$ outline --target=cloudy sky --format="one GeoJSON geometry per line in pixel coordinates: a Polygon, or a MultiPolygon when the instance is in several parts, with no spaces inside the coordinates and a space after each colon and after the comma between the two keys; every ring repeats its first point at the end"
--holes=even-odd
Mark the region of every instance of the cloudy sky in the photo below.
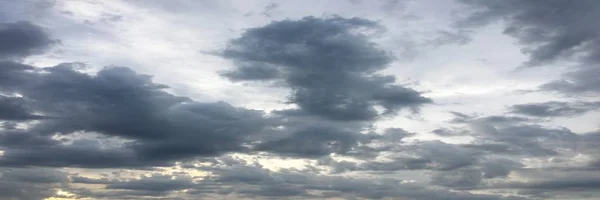
{"type": "Polygon", "coordinates": [[[473,200],[600,199],[600,25],[600,0],[327,0],[223,0],[0,0],[0,200],[117,199],[388,199],[411,200],[473,200]]]}

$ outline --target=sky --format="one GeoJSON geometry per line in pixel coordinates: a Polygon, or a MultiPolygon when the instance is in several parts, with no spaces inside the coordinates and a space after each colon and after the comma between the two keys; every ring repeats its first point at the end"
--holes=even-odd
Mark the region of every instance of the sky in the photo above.
{"type": "Polygon", "coordinates": [[[131,199],[363,199],[434,200],[585,200],[600,199],[600,27],[596,23],[600,15],[600,0],[511,0],[495,1],[473,0],[222,0],[0,0],[0,200],[131,199]]]}

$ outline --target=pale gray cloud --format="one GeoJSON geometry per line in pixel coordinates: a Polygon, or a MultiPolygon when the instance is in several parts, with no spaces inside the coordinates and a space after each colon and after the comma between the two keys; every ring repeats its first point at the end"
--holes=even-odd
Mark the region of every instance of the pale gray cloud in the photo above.
{"type": "Polygon", "coordinates": [[[532,103],[512,105],[510,108],[510,112],[529,116],[538,117],[570,117],[580,115],[600,108],[600,102],[565,102],[549,101],[551,102],[532,103]]]}

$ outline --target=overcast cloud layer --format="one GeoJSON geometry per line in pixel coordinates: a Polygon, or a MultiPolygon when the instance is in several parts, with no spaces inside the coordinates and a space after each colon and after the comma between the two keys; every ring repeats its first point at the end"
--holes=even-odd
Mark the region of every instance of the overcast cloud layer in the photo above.
{"type": "Polygon", "coordinates": [[[0,3],[0,199],[14,200],[92,199],[325,199],[473,200],[600,199],[600,28],[596,22],[600,14],[600,2],[593,0],[520,0],[492,1],[454,0],[218,1],[176,1],[8,0],[0,3]]]}

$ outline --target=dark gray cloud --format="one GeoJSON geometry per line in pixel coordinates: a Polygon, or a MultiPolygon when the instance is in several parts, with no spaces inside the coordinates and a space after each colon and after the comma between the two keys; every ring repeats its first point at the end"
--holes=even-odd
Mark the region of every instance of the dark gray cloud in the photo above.
{"type": "Polygon", "coordinates": [[[434,174],[431,178],[431,183],[435,185],[439,185],[443,186],[450,187],[457,189],[467,189],[472,188],[480,184],[483,178],[481,170],[471,169],[461,169],[447,172],[439,172],[434,174]]]}
{"type": "Polygon", "coordinates": [[[50,39],[48,35],[39,27],[28,22],[22,21],[21,22],[11,23],[0,23],[0,60],[5,59],[19,59],[34,54],[41,53],[46,48],[56,42],[50,39]]]}
{"type": "Polygon", "coordinates": [[[106,178],[95,179],[77,175],[73,175],[75,176],[70,176],[70,179],[72,183],[91,184],[109,184],[113,181],[106,178]]]}
{"type": "MultiPolygon", "coordinates": [[[[11,61],[0,61],[0,83],[2,86],[0,90],[1,93],[6,93],[10,94],[9,88],[18,87],[26,81],[28,77],[30,72],[36,68],[28,65],[18,63],[11,61]]],[[[7,96],[2,95],[5,97],[7,96]]]]}
{"type": "Polygon", "coordinates": [[[156,161],[140,158],[136,153],[129,149],[120,148],[108,149],[102,146],[100,142],[96,140],[80,140],[73,143],[75,144],[57,144],[50,146],[24,146],[4,148],[5,154],[0,161],[0,165],[18,167],[40,166],[57,167],[72,167],[95,168],[134,167],[159,166],[170,164],[163,160],[156,161]]]}
{"type": "MultiPolygon", "coordinates": [[[[416,144],[403,144],[404,147],[390,152],[393,156],[387,159],[391,161],[369,161],[364,163],[334,162],[328,163],[333,167],[337,167],[342,168],[342,171],[367,171],[379,173],[382,172],[391,172],[405,170],[425,170],[435,172],[435,174],[442,176],[446,173],[455,173],[455,171],[468,170],[476,170],[480,171],[482,177],[487,179],[500,177],[501,178],[508,176],[511,172],[525,166],[517,160],[502,158],[495,158],[495,156],[504,154],[509,155],[515,152],[510,152],[505,149],[498,150],[490,148],[487,151],[481,148],[474,148],[472,143],[468,145],[460,144],[450,144],[437,141],[431,142],[420,142],[416,144]]],[[[511,148],[507,144],[505,148],[511,148]]],[[[452,176],[458,176],[457,173],[452,176]]]]}
{"type": "Polygon", "coordinates": [[[243,143],[258,140],[257,135],[261,135],[273,120],[264,118],[261,111],[237,108],[223,102],[211,103],[199,103],[186,98],[172,95],[161,90],[166,86],[153,83],[149,76],[137,74],[130,69],[121,67],[105,68],[93,76],[78,72],[74,64],[64,64],[53,67],[26,72],[32,68],[13,69],[18,76],[12,77],[10,83],[0,85],[0,91],[21,94],[25,100],[22,105],[44,116],[52,116],[23,131],[30,135],[39,135],[50,137],[56,133],[67,135],[80,131],[96,132],[106,136],[130,140],[118,148],[101,148],[102,145],[93,142],[78,146],[58,143],[39,153],[35,145],[24,146],[7,150],[4,157],[0,158],[0,163],[11,165],[36,158],[37,162],[29,164],[58,166],[71,164],[80,166],[101,164],[108,167],[112,162],[135,161],[145,160],[153,163],[160,161],[199,156],[217,155],[229,151],[243,151],[243,143]]]}
{"type": "Polygon", "coordinates": [[[193,188],[195,185],[190,177],[174,177],[170,175],[162,175],[158,174],[156,175],[148,176],[144,176],[139,179],[136,179],[124,181],[120,181],[112,182],[106,185],[107,190],[108,189],[138,190],[147,191],[164,192],[180,190],[186,189],[193,188]]]}
{"type": "MultiPolygon", "coordinates": [[[[65,64],[41,69],[11,63],[7,69],[14,75],[0,84],[0,91],[11,94],[16,93],[23,97],[9,97],[18,103],[7,104],[7,112],[2,115],[4,119],[19,120],[38,120],[27,128],[0,131],[1,148],[5,150],[4,156],[0,158],[0,164],[8,166],[27,166],[118,167],[123,166],[134,167],[170,165],[175,160],[218,155],[229,152],[241,152],[262,151],[302,157],[318,157],[332,153],[344,154],[353,151],[358,145],[369,142],[378,134],[364,135],[360,132],[368,127],[366,123],[342,122],[316,119],[294,111],[273,112],[268,118],[262,111],[237,108],[225,102],[209,103],[194,102],[190,98],[175,96],[164,91],[166,86],[154,83],[149,76],[138,74],[127,68],[121,67],[104,68],[93,75],[82,73],[77,70],[82,65],[75,63],[65,64]],[[68,142],[51,139],[57,135],[68,136],[78,132],[100,133],[101,138],[78,139],[68,142]],[[106,144],[104,137],[121,141],[106,144]]],[[[387,132],[383,137],[395,135],[387,132]]]]}
{"type": "Polygon", "coordinates": [[[49,147],[57,145],[61,142],[42,135],[33,134],[29,134],[26,132],[15,127],[12,128],[3,130],[0,136],[0,143],[1,147],[6,148],[19,148],[24,147],[22,148],[37,146],[42,148],[45,147],[49,147]]]}
{"type": "MultiPolygon", "coordinates": [[[[596,133],[577,134],[564,127],[549,127],[540,125],[538,120],[508,115],[484,116],[470,115],[454,112],[455,119],[450,120],[456,124],[465,124],[465,127],[458,127],[458,129],[467,131],[474,140],[465,144],[455,144],[456,148],[464,149],[463,152],[472,152],[475,160],[464,166],[443,171],[432,171],[431,184],[461,190],[473,190],[504,189],[517,190],[520,194],[533,199],[539,198],[550,199],[562,197],[569,198],[579,195],[587,194],[586,192],[596,187],[594,182],[596,178],[580,176],[568,178],[572,173],[580,170],[596,172],[598,168],[594,167],[594,161],[598,160],[600,152],[595,144],[599,138],[596,133]],[[511,174],[515,172],[519,175],[529,174],[530,182],[518,182],[506,181],[511,174]],[[575,164],[571,162],[582,162],[572,158],[573,155],[583,155],[591,161],[575,164]],[[520,161],[540,159],[537,163],[541,166],[527,166],[520,161]],[[557,177],[545,177],[542,172],[548,168],[557,177]],[[569,191],[573,194],[563,195],[554,191],[569,191]]],[[[575,106],[589,105],[584,102],[557,103],[557,105],[566,106],[575,106]]],[[[557,111],[555,115],[563,115],[573,114],[574,110],[566,109],[570,111],[557,111]]],[[[423,154],[418,157],[422,160],[428,160],[423,154]]],[[[439,156],[450,157],[443,154],[438,154],[439,156]]],[[[549,113],[540,116],[551,116],[549,113]]],[[[594,195],[583,198],[593,198],[594,195]]],[[[420,149],[419,146],[412,149],[420,149]]]]}
{"type": "Polygon", "coordinates": [[[394,58],[389,53],[377,48],[375,44],[369,41],[368,35],[384,30],[381,26],[374,21],[358,18],[349,19],[338,17],[324,18],[306,17],[298,21],[290,20],[276,21],[262,27],[248,29],[241,37],[231,40],[229,44],[220,55],[234,61],[235,67],[229,71],[222,72],[224,76],[237,81],[275,81],[293,90],[288,102],[299,106],[300,112],[335,120],[372,120],[380,115],[375,107],[381,107],[384,114],[391,114],[403,108],[411,108],[415,110],[422,104],[431,103],[430,99],[422,96],[418,91],[395,84],[395,77],[376,75],[375,72],[386,68],[394,58]]]}
{"type": "MultiPolygon", "coordinates": [[[[4,154],[0,159],[0,164],[5,166],[102,167],[138,167],[171,165],[175,161],[223,154],[229,152],[241,152],[262,151],[304,157],[317,157],[334,153],[347,153],[363,142],[369,142],[370,137],[363,136],[360,132],[368,128],[368,122],[345,122],[341,120],[320,120],[313,117],[313,110],[308,109],[276,111],[267,117],[262,111],[237,108],[225,102],[209,103],[198,103],[186,97],[176,96],[164,91],[167,86],[154,83],[150,76],[138,74],[126,67],[107,67],[92,75],[80,72],[85,65],[78,63],[65,63],[52,67],[38,68],[9,61],[1,63],[0,93],[14,96],[2,96],[0,107],[4,111],[1,116],[5,120],[37,121],[26,128],[1,131],[4,154]],[[95,133],[100,137],[58,141],[55,136],[73,137],[78,132],[95,133]]],[[[307,26],[326,38],[316,40],[316,47],[330,48],[340,54],[318,58],[294,53],[281,57],[281,63],[292,66],[290,72],[298,74],[289,76],[288,83],[303,76],[303,71],[295,68],[306,66],[295,61],[305,62],[317,72],[317,78],[341,70],[345,80],[355,80],[363,82],[362,86],[374,87],[381,92],[372,97],[389,112],[397,107],[396,102],[405,98],[398,91],[406,91],[417,96],[408,97],[422,98],[417,91],[387,84],[394,78],[371,75],[363,76],[384,67],[391,58],[385,53],[372,47],[365,36],[349,33],[356,26],[376,27],[375,23],[367,20],[334,18],[325,20],[314,18],[306,18],[301,22],[283,21],[249,31],[243,37],[232,42],[242,46],[252,35],[260,36],[263,32],[281,34],[307,26]],[[356,61],[357,56],[367,56],[356,61]]],[[[259,55],[244,54],[236,51],[231,47],[224,54],[230,56],[237,55],[236,60],[245,59],[259,55]]],[[[312,85],[308,79],[301,78],[308,87],[305,91],[312,93],[322,86],[312,85]]],[[[344,89],[353,94],[373,90],[372,88],[364,88],[359,91],[344,89]]],[[[301,33],[296,36],[300,41],[314,37],[301,33]]],[[[361,107],[375,114],[373,106],[365,104],[361,107]]],[[[311,102],[311,94],[303,96],[302,92],[296,92],[311,102]]],[[[289,45],[276,40],[278,48],[289,45]]],[[[273,65],[269,61],[263,60],[264,65],[273,65]]],[[[284,35],[278,35],[279,39],[286,40],[284,35]]],[[[34,46],[42,51],[45,46],[34,46]]],[[[262,59],[278,58],[271,55],[262,59]]],[[[346,117],[341,113],[334,113],[340,117],[346,117]]],[[[360,99],[360,104],[369,103],[360,99]]],[[[329,103],[339,104],[337,100],[329,103]]],[[[262,49],[268,53],[270,49],[262,49]]]]}
{"type": "Polygon", "coordinates": [[[43,116],[33,114],[30,110],[24,106],[25,102],[24,98],[16,97],[4,96],[0,95],[0,120],[23,120],[42,119],[43,116]]]}
{"type": "MultiPolygon", "coordinates": [[[[432,200],[443,199],[487,200],[488,199],[520,199],[513,197],[503,197],[491,195],[478,195],[465,192],[452,192],[444,190],[434,189],[418,184],[404,183],[400,183],[401,180],[390,178],[355,178],[340,176],[330,176],[309,174],[297,171],[290,170],[286,171],[271,171],[255,165],[253,166],[240,166],[212,168],[215,172],[215,177],[211,179],[205,179],[199,184],[210,185],[219,185],[222,193],[238,193],[247,194],[247,191],[264,191],[266,187],[270,192],[275,192],[279,198],[288,197],[293,197],[307,199],[313,198],[317,199],[321,199],[325,197],[334,198],[350,198],[385,199],[389,198],[398,199],[428,199],[432,200]],[[305,191],[315,191],[314,195],[310,195],[305,191]]],[[[256,192],[262,196],[267,192],[256,192]]],[[[211,192],[219,193],[216,190],[211,192]]]]}
{"type": "Polygon", "coordinates": [[[507,177],[514,169],[518,169],[524,167],[524,166],[521,162],[509,159],[504,158],[502,159],[491,159],[483,161],[481,165],[484,178],[488,178],[507,177]]]}
{"type": "Polygon", "coordinates": [[[596,64],[590,63],[586,64],[587,68],[577,69],[570,72],[564,74],[563,79],[554,81],[542,85],[539,87],[543,90],[560,92],[569,95],[575,96],[584,94],[586,95],[591,92],[597,93],[600,89],[597,87],[600,85],[600,81],[596,78],[600,75],[600,67],[596,67],[596,64]]]}
{"type": "Polygon", "coordinates": [[[159,175],[145,176],[141,178],[115,180],[86,178],[78,176],[70,177],[72,181],[87,184],[103,184],[105,189],[92,191],[72,187],[69,191],[74,193],[81,198],[89,197],[102,198],[129,198],[134,199],[144,197],[160,198],[167,194],[172,194],[176,192],[181,199],[196,199],[200,197],[211,198],[220,198],[281,199],[295,198],[308,199],[339,198],[350,199],[356,198],[379,199],[425,199],[436,200],[440,199],[495,200],[509,200],[521,198],[474,194],[466,192],[453,192],[441,189],[434,189],[422,184],[410,183],[401,183],[401,179],[387,178],[366,178],[339,176],[319,175],[291,169],[278,171],[269,170],[255,163],[251,164],[246,163],[238,165],[230,165],[216,164],[199,168],[201,170],[211,172],[211,176],[200,179],[196,179],[186,176],[159,175]]]}
{"type": "MultiPolygon", "coordinates": [[[[358,18],[347,19],[338,17],[322,18],[308,17],[300,20],[275,21],[262,27],[249,29],[237,39],[232,40],[221,55],[232,60],[236,66],[222,75],[237,81],[259,81],[279,84],[290,89],[289,103],[296,105],[297,109],[279,110],[266,114],[262,111],[236,107],[225,102],[202,103],[166,92],[167,86],[155,83],[150,76],[138,74],[126,67],[107,67],[93,74],[82,73],[80,63],[67,63],[43,69],[21,64],[15,60],[41,51],[49,45],[33,45],[24,53],[13,53],[5,57],[13,60],[0,62],[0,120],[5,120],[0,131],[0,165],[18,168],[0,176],[0,198],[15,199],[41,199],[53,195],[58,187],[72,192],[81,198],[88,197],[102,199],[194,199],[217,196],[222,198],[321,199],[325,198],[368,199],[439,199],[492,200],[521,198],[468,193],[468,189],[564,190],[597,188],[595,178],[522,183],[494,184],[506,180],[512,173],[526,167],[520,162],[524,157],[529,161],[560,160],[579,153],[592,159],[588,166],[568,169],[597,171],[600,155],[597,133],[578,135],[565,128],[538,125],[541,116],[573,116],[597,106],[591,102],[550,102],[511,106],[511,112],[528,117],[507,115],[481,116],[454,112],[453,127],[436,129],[433,133],[444,136],[465,136],[474,140],[458,144],[436,141],[409,140],[416,134],[396,127],[376,133],[371,125],[377,119],[407,108],[416,111],[421,105],[432,102],[418,91],[396,84],[395,77],[376,74],[394,60],[388,53],[380,50],[369,39],[371,34],[383,30],[376,22],[358,18]],[[182,161],[182,168],[197,169],[211,174],[203,178],[186,176],[185,172],[146,176],[139,178],[92,178],[76,175],[67,180],[62,173],[54,170],[44,171],[31,166],[98,168],[142,168],[156,170],[150,167],[171,165],[182,161]],[[228,157],[212,158],[231,152],[317,159],[320,165],[301,170],[287,169],[272,171],[259,165],[228,157]],[[393,173],[404,170],[431,174],[431,182],[413,182],[393,173]],[[93,190],[64,186],[69,181],[74,184],[104,186],[93,190]],[[322,168],[329,168],[338,175],[324,175],[322,168]],[[354,158],[349,160],[334,160],[331,155],[354,158]],[[192,165],[199,158],[211,165],[192,165]]],[[[466,42],[468,38],[449,32],[437,42],[466,42]]]]}
{"type": "Polygon", "coordinates": [[[267,81],[290,88],[292,92],[288,99],[288,103],[297,105],[299,109],[280,110],[272,113],[286,122],[283,137],[275,137],[264,142],[257,146],[258,150],[270,149],[287,155],[307,157],[318,157],[332,153],[344,154],[355,151],[360,144],[370,142],[370,136],[364,136],[360,131],[365,131],[373,119],[393,114],[404,108],[409,108],[415,111],[423,104],[432,102],[415,90],[395,84],[395,77],[374,74],[388,66],[394,58],[389,53],[377,48],[375,44],[369,41],[369,36],[384,29],[374,21],[358,18],[349,19],[338,17],[322,18],[306,17],[299,20],[290,20],[276,21],[261,27],[248,29],[241,37],[231,40],[226,48],[219,55],[232,60],[236,67],[221,74],[235,81],[267,81]]]}
{"type": "Polygon", "coordinates": [[[514,105],[509,108],[511,113],[519,114],[536,117],[570,117],[580,115],[593,110],[600,108],[600,102],[584,102],[580,101],[576,102],[568,102],[550,101],[548,102],[534,103],[520,104],[514,105]]]}
{"type": "MultiPolygon", "coordinates": [[[[559,175],[558,178],[550,180],[551,179],[542,178],[541,180],[525,182],[510,182],[499,184],[492,186],[498,188],[506,188],[521,189],[527,191],[542,193],[546,191],[550,192],[555,191],[591,190],[600,188],[600,178],[595,174],[587,174],[587,176],[581,176],[581,174],[574,173],[569,177],[569,173],[559,175]]],[[[559,171],[554,173],[560,173],[559,171]]]]}
{"type": "Polygon", "coordinates": [[[2,180],[5,181],[26,182],[31,183],[59,183],[67,181],[66,177],[66,173],[54,169],[40,168],[2,168],[2,180]]]}
{"type": "Polygon", "coordinates": [[[577,143],[578,151],[589,156],[591,160],[587,165],[588,166],[584,166],[581,168],[588,170],[596,171],[600,170],[600,148],[596,145],[600,140],[600,131],[594,131],[596,132],[592,132],[581,134],[577,143]]]}
{"type": "Polygon", "coordinates": [[[600,15],[600,2],[592,0],[570,1],[553,0],[549,1],[522,0],[512,0],[496,2],[468,0],[461,0],[471,11],[467,18],[459,22],[460,27],[476,27],[492,23],[501,19],[507,24],[504,33],[516,38],[523,47],[522,52],[529,54],[529,59],[525,64],[529,66],[535,66],[547,64],[559,61],[574,59],[580,62],[572,71],[566,74],[563,80],[554,81],[541,86],[541,89],[555,91],[573,95],[578,95],[591,92],[596,93],[600,91],[597,77],[600,72],[599,60],[600,62],[600,48],[598,48],[600,41],[600,27],[592,25],[600,15]]]}
{"type": "MultiPolygon", "coordinates": [[[[598,182],[600,178],[596,175],[592,173],[583,173],[575,171],[568,172],[560,171],[545,171],[542,169],[532,169],[536,171],[529,173],[540,173],[540,175],[547,173],[552,173],[546,177],[539,177],[535,180],[524,182],[517,181],[499,182],[485,182],[485,178],[494,178],[492,177],[484,176],[484,170],[470,168],[444,172],[438,172],[433,174],[431,181],[432,184],[444,186],[456,189],[488,189],[492,188],[499,189],[516,189],[525,194],[529,194],[528,196],[544,193],[550,193],[558,191],[562,191],[585,190],[598,188],[598,182]]],[[[522,165],[514,163],[514,161],[504,160],[496,160],[495,163],[505,167],[512,164],[511,168],[516,169],[515,167],[522,167],[522,165]]],[[[558,195],[548,195],[544,198],[552,198],[558,195]]],[[[502,174],[503,177],[509,173],[502,174]]],[[[526,171],[520,173],[528,173],[526,171]]]]}
{"type": "Polygon", "coordinates": [[[277,118],[281,126],[273,131],[268,138],[266,138],[256,146],[255,150],[264,151],[271,149],[272,152],[277,152],[284,155],[298,157],[310,157],[314,158],[328,155],[332,153],[345,154],[355,150],[362,143],[368,143],[373,138],[370,136],[375,134],[366,135],[360,132],[368,130],[368,123],[359,122],[339,121],[325,120],[294,111],[286,110],[281,111],[274,111],[270,113],[271,117],[277,118]]]}
{"type": "Polygon", "coordinates": [[[356,146],[360,137],[360,133],[356,132],[344,132],[334,128],[327,128],[309,128],[295,132],[291,135],[292,136],[265,142],[258,146],[258,150],[272,150],[281,153],[295,155],[299,155],[303,157],[318,157],[332,153],[345,153],[351,150],[352,147],[356,146]]]}
{"type": "Polygon", "coordinates": [[[423,142],[420,144],[413,146],[415,152],[419,160],[425,160],[426,168],[436,169],[441,170],[453,170],[472,165],[477,161],[478,157],[477,152],[470,151],[459,146],[438,141],[433,141],[429,142],[423,142]]]}
{"type": "Polygon", "coordinates": [[[577,135],[566,128],[562,127],[548,127],[540,125],[534,120],[527,118],[511,116],[498,116],[470,117],[466,118],[457,114],[457,118],[451,121],[467,124],[470,131],[473,132],[474,141],[463,146],[491,153],[506,154],[513,154],[536,156],[540,156],[557,155],[556,149],[565,148],[571,148],[577,140],[577,135]]]}
{"type": "Polygon", "coordinates": [[[106,190],[83,188],[73,188],[68,190],[71,193],[76,194],[76,198],[106,199],[119,199],[128,200],[147,199],[170,200],[182,200],[195,199],[193,198],[185,198],[181,197],[167,196],[168,193],[162,192],[153,191],[135,190],[106,190]]]}
{"type": "Polygon", "coordinates": [[[422,170],[449,171],[477,165],[483,154],[470,148],[466,148],[460,145],[451,144],[438,141],[419,141],[411,143],[404,142],[399,139],[394,140],[386,137],[376,139],[364,146],[360,146],[358,149],[369,152],[378,152],[374,154],[362,152],[362,154],[368,155],[361,157],[363,162],[338,162],[327,160],[321,161],[332,166],[333,171],[363,171],[379,173],[406,170],[422,170]],[[374,159],[377,155],[382,155],[383,160],[379,159],[374,159]]]}
{"type": "Polygon", "coordinates": [[[14,200],[35,200],[44,199],[55,195],[56,191],[54,190],[61,188],[68,181],[66,173],[53,169],[37,168],[0,168],[0,199],[14,200]]]}
{"type": "MultiPolygon", "coordinates": [[[[459,146],[479,153],[478,162],[465,168],[446,172],[436,172],[433,177],[432,183],[441,183],[447,187],[459,189],[506,189],[517,190],[521,194],[531,198],[551,199],[556,198],[572,198],[578,195],[583,195],[595,187],[594,178],[582,176],[572,177],[572,173],[582,170],[593,174],[599,169],[593,164],[600,156],[600,152],[596,144],[599,138],[597,133],[576,134],[563,127],[548,127],[540,125],[536,120],[524,119],[520,121],[518,117],[506,116],[471,116],[460,113],[455,113],[457,119],[451,120],[459,124],[463,123],[467,125],[465,128],[471,132],[475,140],[467,144],[457,144],[459,146]],[[507,177],[514,172],[518,172],[517,176],[528,174],[531,181],[527,182],[495,181],[507,177]],[[540,159],[536,163],[541,165],[533,167],[530,165],[526,166],[520,161],[540,159]],[[582,162],[572,157],[576,155],[584,155],[590,162],[582,162]],[[481,172],[481,178],[474,172],[462,173],[464,169],[473,169],[481,172]],[[556,174],[556,177],[540,174],[546,169],[551,170],[550,174],[556,174]],[[561,194],[555,191],[568,191],[573,193],[567,194],[561,194]],[[487,181],[487,179],[494,179],[494,181],[487,181]]],[[[594,198],[593,194],[582,199],[594,198]]]]}
{"type": "Polygon", "coordinates": [[[466,20],[459,22],[465,26],[479,26],[488,24],[498,20],[505,20],[508,24],[503,32],[519,39],[520,43],[530,46],[523,50],[530,55],[530,64],[542,64],[554,61],[562,56],[569,56],[579,50],[591,50],[589,57],[598,55],[593,46],[586,46],[588,42],[594,43],[597,39],[598,27],[588,25],[598,16],[597,12],[599,8],[598,2],[592,0],[574,1],[537,1],[533,0],[523,1],[513,0],[498,2],[485,2],[469,0],[462,0],[462,2],[476,10],[466,20]],[[584,47],[587,49],[576,49],[579,47],[584,47]]]}

